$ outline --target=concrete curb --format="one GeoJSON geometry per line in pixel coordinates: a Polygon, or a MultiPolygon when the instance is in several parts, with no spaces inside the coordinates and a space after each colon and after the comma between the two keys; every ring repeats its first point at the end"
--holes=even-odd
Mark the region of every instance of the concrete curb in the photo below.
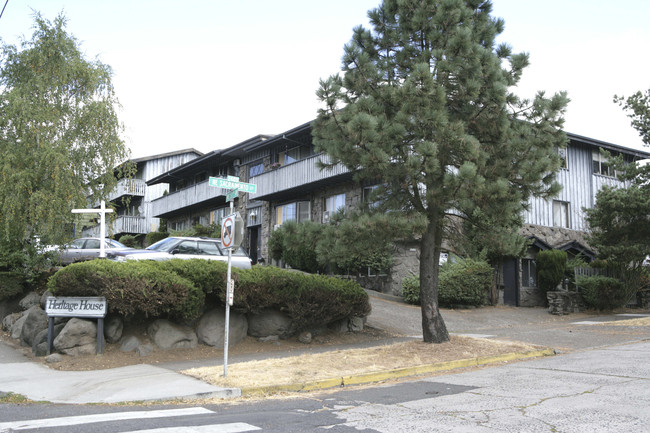
{"type": "Polygon", "coordinates": [[[506,362],[531,358],[556,355],[554,349],[547,349],[525,352],[518,352],[488,357],[478,357],[416,366],[348,376],[338,377],[309,382],[241,388],[241,395],[245,396],[265,394],[272,394],[280,392],[294,392],[309,391],[364,384],[437,372],[490,364],[501,362],[506,362]]]}

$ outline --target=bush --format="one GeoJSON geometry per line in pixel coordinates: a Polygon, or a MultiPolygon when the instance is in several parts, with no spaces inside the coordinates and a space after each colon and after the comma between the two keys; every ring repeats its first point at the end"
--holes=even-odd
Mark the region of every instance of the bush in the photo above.
{"type": "MultiPolygon", "coordinates": [[[[440,306],[448,308],[459,306],[479,306],[485,303],[486,297],[492,284],[493,270],[487,262],[481,260],[465,259],[455,263],[447,263],[441,267],[439,277],[438,300],[440,306]]],[[[420,305],[420,285],[419,276],[415,275],[402,280],[402,296],[407,303],[420,305]]]]}
{"type": "Polygon", "coordinates": [[[587,306],[598,310],[610,310],[624,305],[626,301],[625,296],[625,292],[623,283],[614,278],[601,276],[593,276],[589,277],[577,277],[577,283],[584,301],[587,306]]]}
{"type": "Polygon", "coordinates": [[[147,317],[167,316],[188,320],[199,318],[204,302],[204,293],[195,287],[192,282],[169,270],[164,269],[161,263],[148,261],[132,261],[121,263],[104,260],[94,260],[70,265],[58,271],[48,282],[48,288],[54,296],[104,296],[107,300],[109,312],[116,313],[128,318],[141,314],[147,317]]]}
{"type": "Polygon", "coordinates": [[[289,221],[284,223],[281,227],[273,232],[269,241],[269,249],[271,253],[271,257],[277,260],[283,259],[286,264],[293,268],[312,273],[320,272],[325,269],[319,265],[317,258],[316,246],[322,235],[324,226],[320,224],[310,221],[299,223],[293,221],[289,221]]]}
{"type": "Polygon", "coordinates": [[[139,247],[138,242],[136,237],[132,235],[124,235],[119,238],[119,242],[123,244],[128,247],[134,248],[139,247]]]}
{"type": "Polygon", "coordinates": [[[24,287],[24,279],[22,275],[18,273],[14,272],[0,272],[0,301],[11,299],[23,293],[24,287]]]}
{"type": "Polygon", "coordinates": [[[145,246],[149,246],[159,241],[168,237],[169,237],[169,233],[167,232],[162,232],[158,231],[160,232],[149,232],[145,237],[145,246]]]}
{"type": "Polygon", "coordinates": [[[562,281],[564,279],[567,267],[567,254],[565,251],[557,250],[547,250],[538,252],[536,259],[538,281],[538,285],[544,294],[549,291],[554,291],[556,288],[562,281]]]}
{"type": "Polygon", "coordinates": [[[405,302],[416,305],[420,305],[420,296],[419,275],[412,275],[407,277],[402,280],[402,296],[405,302]]]}
{"type": "MultiPolygon", "coordinates": [[[[129,317],[139,313],[152,317],[167,315],[190,320],[198,317],[203,309],[207,297],[211,304],[225,305],[227,266],[224,262],[198,259],[188,260],[176,259],[162,262],[148,261],[129,261],[121,263],[104,260],[96,260],[74,264],[63,269],[50,279],[48,287],[55,296],[106,296],[109,310],[129,317]]],[[[362,317],[369,314],[370,306],[367,293],[355,282],[331,277],[293,272],[269,266],[255,266],[249,270],[232,268],[232,276],[235,281],[234,309],[243,313],[258,313],[268,308],[277,308],[292,318],[294,327],[299,330],[322,326],[347,317],[362,317]]]]}

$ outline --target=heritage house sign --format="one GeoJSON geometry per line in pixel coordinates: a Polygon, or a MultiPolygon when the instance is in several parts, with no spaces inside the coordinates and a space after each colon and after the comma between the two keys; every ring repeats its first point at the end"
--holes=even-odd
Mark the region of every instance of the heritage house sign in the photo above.
{"type": "Polygon", "coordinates": [[[45,311],[48,316],[48,334],[47,353],[48,355],[52,352],[54,335],[54,317],[68,317],[97,318],[97,353],[102,355],[104,345],[103,337],[104,321],[107,311],[107,305],[106,298],[102,297],[47,297],[45,307],[45,311]]]}
{"type": "Polygon", "coordinates": [[[53,317],[78,317],[101,318],[106,316],[107,305],[105,297],[47,297],[45,310],[48,316],[53,317]]]}

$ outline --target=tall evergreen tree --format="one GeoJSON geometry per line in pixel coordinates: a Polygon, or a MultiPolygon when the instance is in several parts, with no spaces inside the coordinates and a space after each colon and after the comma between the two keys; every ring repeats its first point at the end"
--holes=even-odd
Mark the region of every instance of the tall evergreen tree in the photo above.
{"type": "MultiPolygon", "coordinates": [[[[116,186],[116,180],[113,169],[128,157],[128,152],[120,136],[122,128],[116,115],[118,104],[111,81],[112,69],[98,61],[87,60],[81,51],[77,40],[65,31],[65,19],[61,14],[52,22],[35,13],[34,31],[31,40],[22,40],[20,48],[2,43],[0,65],[0,174],[0,241],[6,261],[8,252],[15,251],[19,257],[30,244],[25,242],[38,236],[43,244],[63,242],[66,238],[72,217],[71,208],[87,207],[86,198],[89,194],[101,200],[116,186]]],[[[20,264],[4,263],[4,267],[12,267],[20,264]]]]}
{"type": "Polygon", "coordinates": [[[446,342],[449,336],[438,308],[438,266],[444,234],[454,217],[471,222],[489,221],[506,226],[520,215],[532,195],[546,197],[556,194],[560,188],[554,179],[560,163],[556,148],[566,146],[566,135],[560,130],[567,99],[565,92],[546,98],[541,92],[532,100],[521,100],[508,90],[517,84],[528,61],[527,54],[513,54],[507,44],[496,45],[495,38],[503,31],[504,21],[491,16],[492,2],[484,0],[384,0],[379,7],[368,12],[372,29],[355,27],[351,41],[344,48],[341,73],[321,81],[317,94],[324,105],[313,125],[314,144],[330,157],[323,165],[342,163],[356,172],[357,178],[379,181],[385,207],[417,214],[426,218],[426,227],[421,234],[420,275],[423,335],[424,342],[446,342]]]}

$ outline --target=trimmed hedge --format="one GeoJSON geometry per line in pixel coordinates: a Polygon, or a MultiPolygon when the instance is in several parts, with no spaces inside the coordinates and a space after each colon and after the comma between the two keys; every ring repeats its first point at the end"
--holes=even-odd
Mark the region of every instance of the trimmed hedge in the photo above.
{"type": "MultiPolygon", "coordinates": [[[[465,259],[457,263],[448,263],[441,267],[439,277],[438,300],[441,307],[452,308],[456,306],[479,306],[485,304],[487,294],[492,284],[493,268],[485,261],[470,259],[465,259]]],[[[420,297],[419,276],[415,275],[402,280],[402,296],[405,302],[420,305],[420,297]]]]}
{"type": "Polygon", "coordinates": [[[580,288],[580,292],[586,305],[589,307],[600,310],[610,310],[624,305],[626,301],[625,296],[625,289],[623,283],[614,278],[602,276],[593,276],[589,277],[578,277],[576,283],[580,288]]]}
{"type": "Polygon", "coordinates": [[[148,261],[119,263],[107,260],[94,260],[72,264],[58,271],[48,282],[48,288],[54,296],[106,296],[109,311],[120,314],[127,318],[140,314],[149,317],[169,316],[187,320],[198,318],[202,310],[205,296],[191,281],[160,266],[155,262],[148,261]]]}
{"type": "MultiPolygon", "coordinates": [[[[58,272],[50,281],[48,286],[55,296],[106,296],[110,311],[129,316],[139,313],[154,317],[167,314],[187,319],[197,318],[206,303],[225,305],[227,266],[225,262],[196,259],[190,260],[176,259],[162,262],[138,261],[120,263],[104,260],[95,260],[71,265],[58,272]]],[[[367,293],[355,282],[331,277],[293,272],[270,266],[255,266],[249,270],[233,268],[232,275],[235,280],[234,309],[246,313],[258,313],[268,308],[276,308],[291,317],[297,330],[321,326],[348,317],[363,317],[371,312],[367,293]]]]}

